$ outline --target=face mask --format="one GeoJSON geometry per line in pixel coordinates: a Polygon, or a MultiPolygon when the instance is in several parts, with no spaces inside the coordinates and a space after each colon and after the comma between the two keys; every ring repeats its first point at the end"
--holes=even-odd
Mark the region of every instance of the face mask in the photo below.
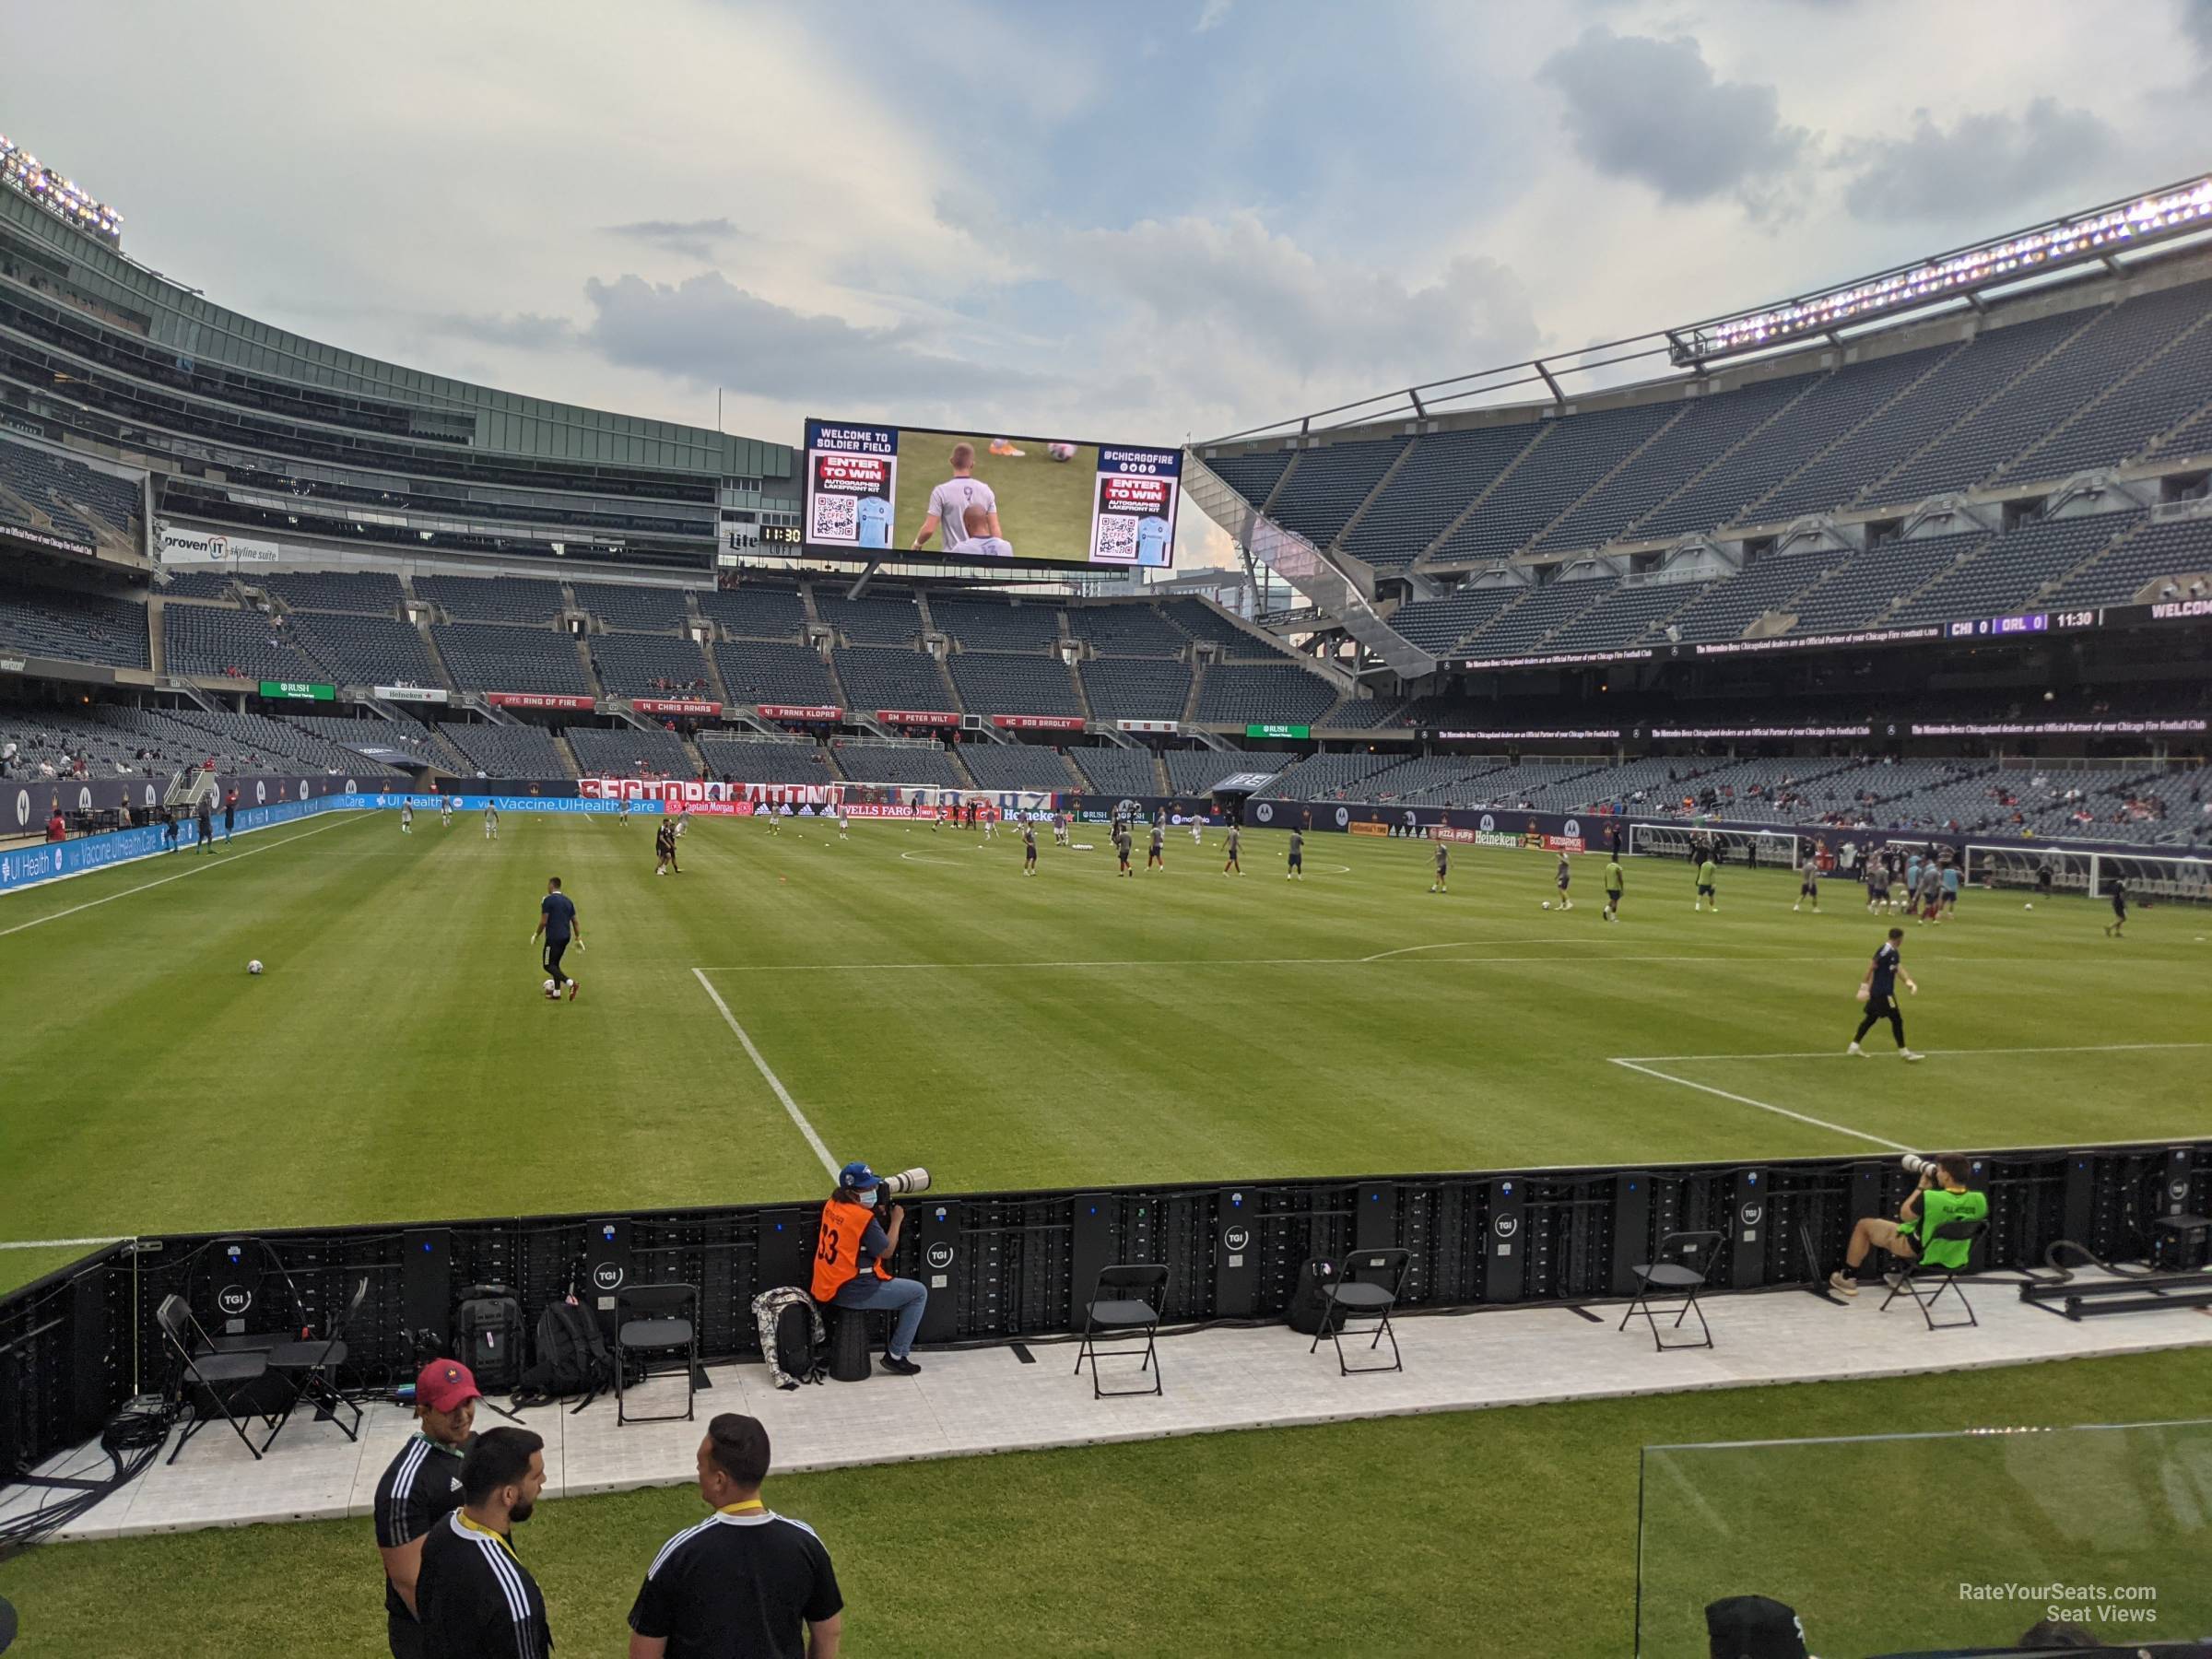
{"type": "Polygon", "coordinates": [[[877,1199],[877,1189],[871,1188],[855,1192],[855,1201],[866,1207],[874,1207],[877,1199]]]}

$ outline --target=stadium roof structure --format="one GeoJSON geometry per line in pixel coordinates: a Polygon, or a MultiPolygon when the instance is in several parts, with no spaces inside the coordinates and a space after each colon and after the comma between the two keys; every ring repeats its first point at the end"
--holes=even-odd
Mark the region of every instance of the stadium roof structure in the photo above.
{"type": "Polygon", "coordinates": [[[1586,381],[1585,393],[1624,390],[1666,379],[1668,368],[1695,377],[1712,361],[1780,350],[1822,337],[1840,345],[1848,334],[1950,308],[1982,311],[1989,299],[2055,278],[2116,273],[2127,265],[2212,237],[2212,171],[1846,282],[1741,312],[1608,341],[1575,352],[1539,357],[1397,389],[1206,440],[1202,447],[1247,442],[1270,437],[1300,437],[1472,410],[1570,402],[1565,380],[1586,381]],[[1641,363],[1663,371],[1644,381],[1600,376],[1641,363]]]}

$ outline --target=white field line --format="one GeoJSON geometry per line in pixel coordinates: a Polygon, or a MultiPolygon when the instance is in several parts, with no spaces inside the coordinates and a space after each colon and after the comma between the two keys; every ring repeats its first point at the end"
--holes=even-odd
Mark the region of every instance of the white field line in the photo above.
{"type": "Polygon", "coordinates": [[[0,1251],[88,1246],[99,1245],[121,1241],[124,1236],[114,1236],[6,1241],[0,1241],[0,1251]]]}
{"type": "MultiPolygon", "coordinates": [[[[1023,969],[1053,970],[1113,969],[1199,969],[1241,967],[1342,967],[1382,965],[1425,968],[1445,965],[1517,963],[1559,963],[1565,959],[1523,955],[1434,959],[1430,961],[1409,961],[1394,952],[1376,956],[1348,958],[1113,959],[1073,960],[922,961],[717,965],[703,970],[714,973],[755,972],[790,974],[804,972],[943,971],[1023,969]]],[[[1621,962],[1698,963],[1718,965],[1805,962],[1835,963],[1833,952],[1809,955],[1721,955],[1711,953],[1678,955],[1611,955],[1589,959],[1590,965],[1621,962]]],[[[1581,944],[1592,941],[1541,939],[1488,941],[1496,944],[1581,944]]]]}
{"type": "Polygon", "coordinates": [[[1911,1151],[1911,1147],[1743,1095],[1662,1072],[1634,1061],[1616,1058],[1609,1063],[1658,1079],[1700,1091],[1899,1152],[1911,1151]]]}
{"type": "Polygon", "coordinates": [[[707,976],[706,971],[695,967],[692,972],[713,1003],[752,1062],[830,1175],[837,1176],[841,1167],[780,1078],[774,1073],[707,976]]]}
{"type": "Polygon", "coordinates": [[[225,867],[238,860],[262,852],[281,848],[348,822],[359,821],[358,818],[335,817],[333,821],[280,841],[267,841],[222,857],[213,866],[204,862],[206,854],[174,854],[194,859],[192,868],[0,930],[0,938],[185,878],[206,869],[225,867]]]}
{"type": "MultiPolygon", "coordinates": [[[[2083,1045],[1999,1047],[1947,1050],[1936,1049],[1921,1051],[1931,1055],[1967,1056],[1981,1054],[2031,1054],[2212,1049],[2212,1042],[2179,1041],[2083,1045]]],[[[1673,1063],[1736,1060],[1781,1060],[1852,1058],[1845,1052],[1830,1048],[1823,1051],[1736,1053],[1679,1054],[1612,1058],[1615,1065],[1639,1062],[1673,1063]]]]}

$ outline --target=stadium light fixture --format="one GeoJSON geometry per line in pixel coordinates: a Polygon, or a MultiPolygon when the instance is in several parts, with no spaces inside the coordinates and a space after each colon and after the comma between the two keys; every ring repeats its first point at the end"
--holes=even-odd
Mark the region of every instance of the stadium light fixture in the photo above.
{"type": "Polygon", "coordinates": [[[2212,173],[2181,183],[1770,307],[1666,332],[1673,361],[1682,366],[1763,349],[1951,299],[1969,298],[1978,290],[2070,265],[2109,259],[2116,251],[2212,229],[2212,173]]]}
{"type": "Polygon", "coordinates": [[[41,165],[34,156],[0,135],[0,181],[62,221],[112,246],[119,246],[123,216],[90,196],[71,181],[41,165]]]}

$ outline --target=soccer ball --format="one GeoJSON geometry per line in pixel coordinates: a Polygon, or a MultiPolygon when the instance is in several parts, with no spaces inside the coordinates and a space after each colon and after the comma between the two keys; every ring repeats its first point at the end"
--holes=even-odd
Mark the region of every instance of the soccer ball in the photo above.
{"type": "Polygon", "coordinates": [[[546,994],[550,995],[556,992],[557,988],[556,981],[548,977],[543,983],[543,989],[546,994]]]}
{"type": "Polygon", "coordinates": [[[248,970],[249,975],[260,975],[264,971],[264,964],[258,959],[249,960],[248,970]]]}
{"type": "Polygon", "coordinates": [[[1051,460],[1057,463],[1066,463],[1073,460],[1077,453],[1077,445],[1071,442],[1056,441],[1047,444],[1047,453],[1051,460]]]}
{"type": "Polygon", "coordinates": [[[2024,903],[2024,911],[2032,911],[2033,908],[2032,901],[2024,903]]]}
{"type": "Polygon", "coordinates": [[[1549,911],[1552,908],[1550,900],[1541,900],[1541,908],[1546,911],[1549,911]]]}

